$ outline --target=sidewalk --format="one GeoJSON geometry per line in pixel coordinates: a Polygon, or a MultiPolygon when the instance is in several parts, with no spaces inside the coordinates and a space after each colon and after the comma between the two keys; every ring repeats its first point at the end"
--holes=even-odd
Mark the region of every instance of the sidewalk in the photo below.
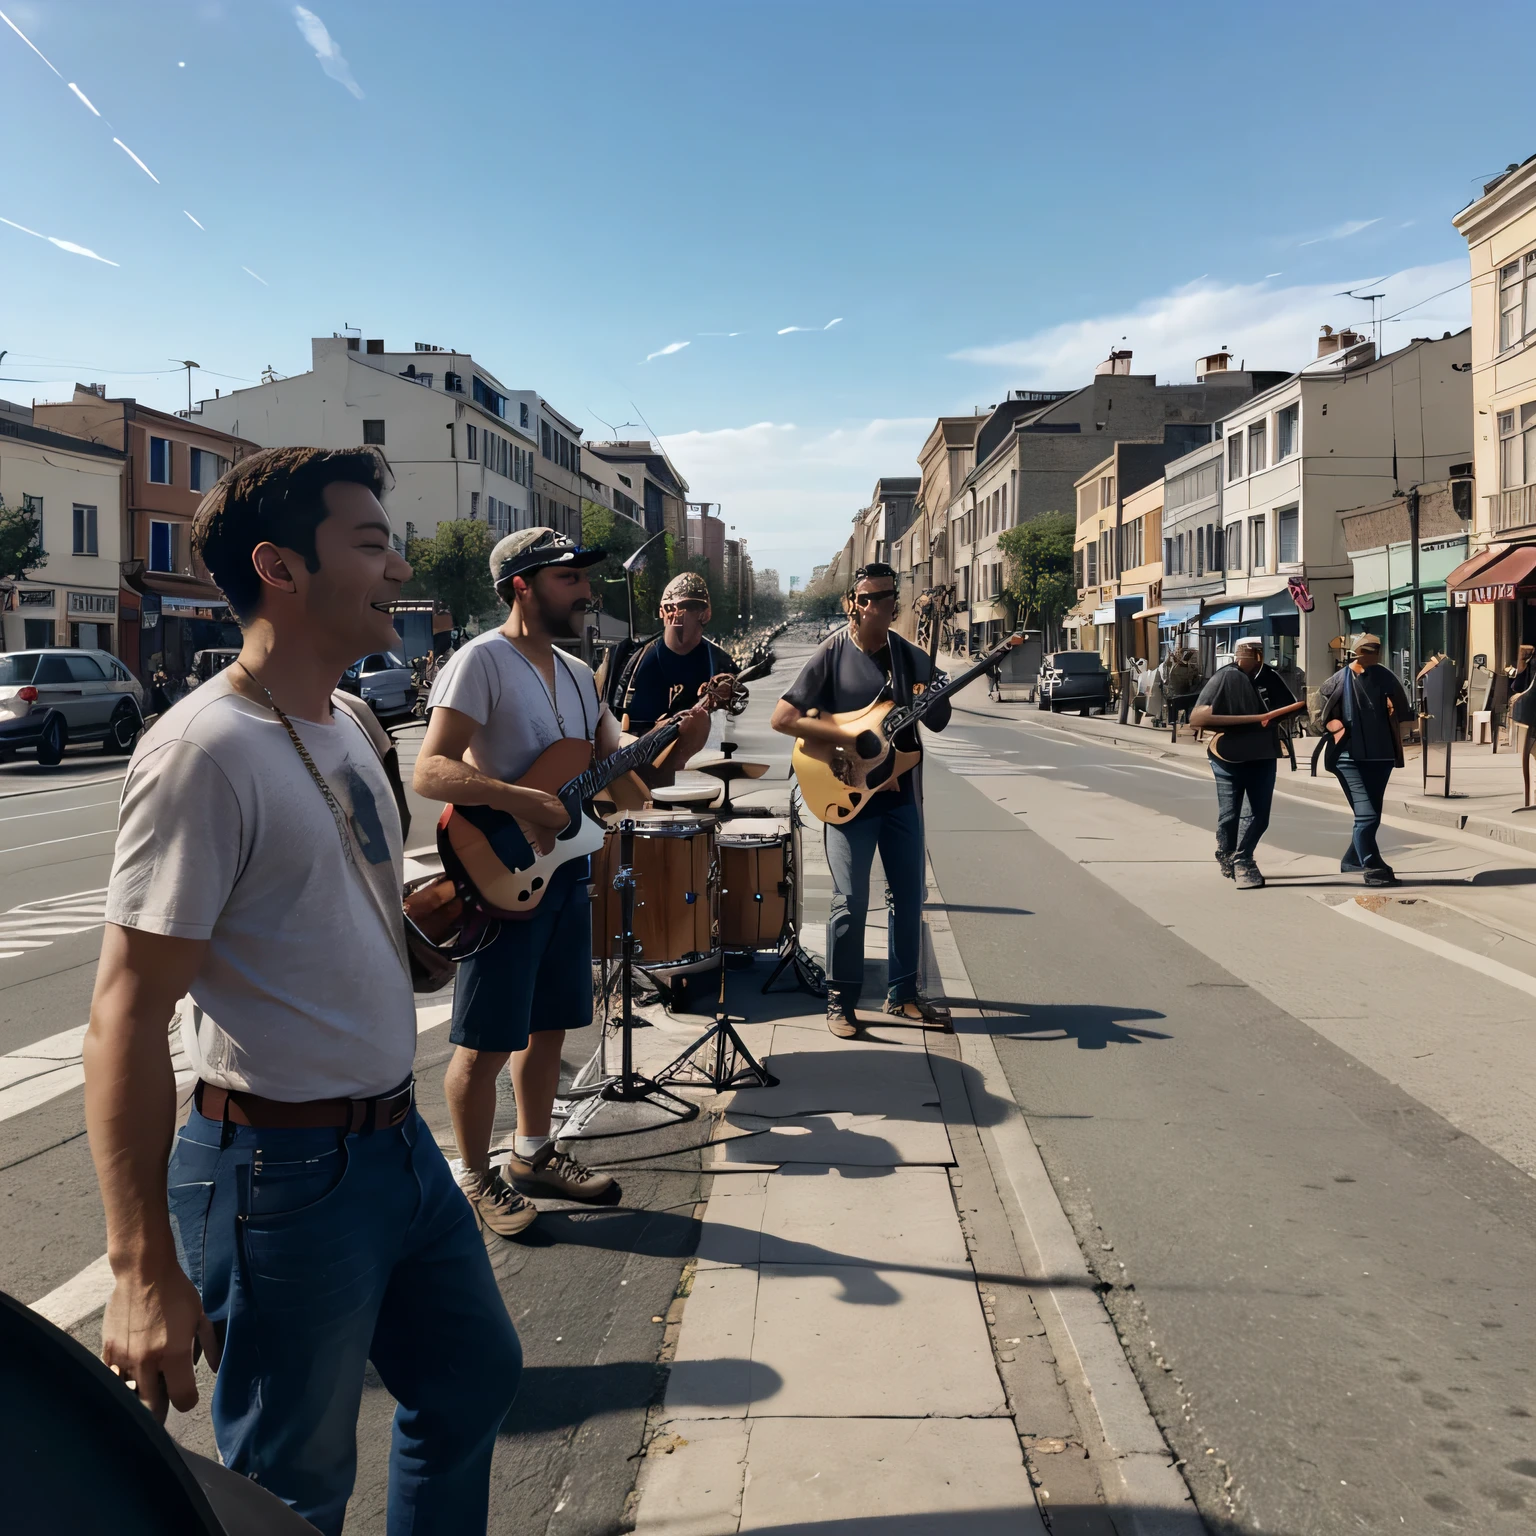
{"type": "MultiPolygon", "coordinates": [[[[730,1005],[749,1017],[741,1033],[780,1081],[712,1100],[715,1129],[706,1167],[714,1176],[697,1250],[667,1321],[671,1367],[664,1402],[654,1410],[637,1491],[640,1536],[719,1536],[739,1532],[1045,1533],[1040,1507],[1050,1508],[1057,1531],[1112,1536],[1108,1506],[1117,1506],[1122,1530],[1200,1530],[1182,1480],[1141,1396],[997,1059],[948,929],[947,914],[931,879],[925,957],[929,988],[956,1001],[956,1036],[914,1029],[880,1016],[885,947],[883,902],[871,902],[863,1039],[840,1041],[826,1030],[822,1004],[804,993],[759,996],[764,964],[736,976],[730,1005]]],[[[830,884],[814,822],[804,837],[805,944],[819,952],[830,884]]],[[[659,1060],[687,1030],[671,1019],[642,1047],[659,1060]]]]}

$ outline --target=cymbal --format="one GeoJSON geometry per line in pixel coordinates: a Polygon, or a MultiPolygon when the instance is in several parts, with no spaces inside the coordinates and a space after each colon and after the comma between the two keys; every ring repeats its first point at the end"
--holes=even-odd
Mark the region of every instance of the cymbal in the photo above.
{"type": "Polygon", "coordinates": [[[745,778],[753,779],[760,778],[768,772],[770,765],[766,763],[746,761],[732,757],[717,755],[692,759],[687,765],[689,770],[706,774],[724,781],[745,778]]]}
{"type": "Polygon", "coordinates": [[[690,809],[705,809],[712,805],[721,792],[712,785],[685,785],[653,788],[650,792],[652,800],[660,806],[690,809]]]}

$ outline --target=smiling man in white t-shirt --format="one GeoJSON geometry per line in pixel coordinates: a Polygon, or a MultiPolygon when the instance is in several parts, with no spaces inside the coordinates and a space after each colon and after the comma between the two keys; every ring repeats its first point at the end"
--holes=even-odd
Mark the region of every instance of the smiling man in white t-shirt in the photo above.
{"type": "Polygon", "coordinates": [[[103,1322],[103,1354],[158,1416],[196,1404],[195,1342],[217,1365],[211,1417],[224,1464],[257,1480],[329,1536],[339,1534],[355,1475],[357,1413],[369,1361],[397,1402],[389,1493],[390,1531],[485,1531],[491,1451],[521,1371],[521,1353],[471,1211],[414,1104],[415,1016],[401,916],[401,820],[378,753],[358,722],[331,699],[342,672],[358,656],[395,643],[388,606],[410,574],[379,501],[388,469],[376,451],[287,448],[253,454],[225,475],[199,508],[192,539],[245,631],[240,659],[161,717],[137,747],[125,784],[103,945],[85,1046],[87,1124],[106,1211],[114,1289],[103,1322]],[[199,1077],[181,1132],[166,1027],[186,994],[181,1036],[199,1077]]]}

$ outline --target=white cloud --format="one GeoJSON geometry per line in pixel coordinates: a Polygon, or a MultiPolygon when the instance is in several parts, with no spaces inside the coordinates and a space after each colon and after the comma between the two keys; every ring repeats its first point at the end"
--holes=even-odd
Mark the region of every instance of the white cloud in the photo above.
{"type": "Polygon", "coordinates": [[[102,115],[80,88],[73,82],[68,82],[68,88],[98,119],[102,115]]]}
{"type": "Polygon", "coordinates": [[[294,5],[292,12],[296,24],[305,40],[313,50],[325,73],[344,87],[357,99],[362,100],[365,94],[353,75],[350,67],[322,20],[311,11],[300,5],[294,5]]]}
{"type": "Polygon", "coordinates": [[[834,326],[842,322],[843,317],[837,317],[820,327],[793,325],[779,329],[776,334],[783,335],[800,332],[817,332],[829,330],[834,326]]]}
{"type": "Polygon", "coordinates": [[[1303,247],[1331,241],[1347,239],[1381,221],[1378,217],[1365,220],[1353,220],[1344,222],[1322,235],[1298,243],[1303,247]]]}
{"type": "Polygon", "coordinates": [[[785,579],[791,574],[807,577],[813,564],[825,562],[847,539],[853,514],[867,503],[875,481],[881,475],[917,475],[916,455],[933,424],[932,417],[864,421],[827,429],[764,421],[737,428],[686,431],[662,437],[663,447],[691,487],[691,496],[721,503],[723,518],[745,537],[755,560],[777,567],[785,579]]]}
{"type": "MultiPolygon", "coordinates": [[[[1253,369],[1297,369],[1315,357],[1315,339],[1322,324],[1361,326],[1370,319],[1370,307],[1339,295],[1351,282],[1344,279],[1305,285],[1225,284],[1203,278],[1123,311],[1049,327],[1017,341],[965,348],[951,357],[1003,371],[1010,386],[1068,388],[1084,382],[1113,347],[1130,346],[1133,370],[1176,381],[1192,379],[1195,359],[1226,345],[1253,369]]],[[[1376,285],[1388,295],[1380,311],[1385,317],[1464,281],[1467,262],[1454,260],[1395,273],[1376,285]]],[[[1468,300],[1464,285],[1384,327],[1383,348],[1392,350],[1413,335],[1458,329],[1468,323],[1468,300]]]]}
{"type": "Polygon", "coordinates": [[[677,341],[667,345],[657,351],[647,355],[645,363],[657,358],[676,354],[691,344],[687,341],[677,341]]]}
{"type": "Polygon", "coordinates": [[[121,148],[150,179],[159,185],[159,180],[147,166],[120,138],[114,137],[113,142],[121,148]]]}

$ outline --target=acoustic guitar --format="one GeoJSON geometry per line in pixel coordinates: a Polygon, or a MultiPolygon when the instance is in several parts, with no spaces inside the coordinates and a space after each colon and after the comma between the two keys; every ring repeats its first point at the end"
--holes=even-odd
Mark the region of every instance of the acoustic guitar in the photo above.
{"type": "Polygon", "coordinates": [[[857,711],[821,715],[854,736],[866,736],[868,745],[878,744],[878,752],[864,757],[853,747],[797,737],[792,756],[792,766],[806,805],[823,823],[846,824],[856,818],[877,793],[896,790],[902,776],[920,761],[921,753],[897,748],[893,739],[904,730],[915,725],[929,709],[991,668],[1011,649],[1022,644],[1022,634],[1011,635],[952,680],[936,673],[934,682],[910,704],[899,707],[888,696],[889,684],[872,703],[857,711]]]}
{"type": "Polygon", "coordinates": [[[653,761],[675,741],[687,717],[720,709],[738,714],[747,702],[747,692],[731,674],[721,673],[705,684],[698,703],[600,762],[593,763],[593,744],[585,739],[563,738],[548,747],[516,783],[557,795],[568,812],[567,825],[559,831],[522,822],[508,812],[482,805],[446,806],[438,823],[438,847],[446,871],[467,890],[489,917],[506,920],[532,917],[557,870],[568,862],[589,856],[603,845],[605,827],[592,812],[591,802],[606,786],[653,761]]]}

